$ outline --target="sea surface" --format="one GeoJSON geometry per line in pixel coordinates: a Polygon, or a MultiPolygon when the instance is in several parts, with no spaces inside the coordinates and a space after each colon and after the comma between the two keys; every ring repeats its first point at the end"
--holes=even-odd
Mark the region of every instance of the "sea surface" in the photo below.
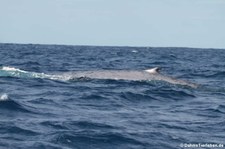
{"type": "Polygon", "coordinates": [[[87,46],[44,45],[26,44],[0,44],[0,149],[7,149],[121,149],[170,149],[183,148],[193,144],[225,146],[225,50],[221,49],[170,48],[142,47],[121,47],[87,46]],[[105,79],[62,80],[55,77],[71,72],[91,70],[95,71],[104,70],[144,70],[158,66],[164,75],[198,84],[197,88],[181,85],[177,85],[162,81],[137,81],[105,79]]]}

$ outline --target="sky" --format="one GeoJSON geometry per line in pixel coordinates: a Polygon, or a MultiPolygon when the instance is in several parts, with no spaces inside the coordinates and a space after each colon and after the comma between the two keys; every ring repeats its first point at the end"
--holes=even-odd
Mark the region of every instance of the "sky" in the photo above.
{"type": "Polygon", "coordinates": [[[26,43],[80,45],[118,46],[139,46],[162,47],[187,47],[210,48],[225,48],[225,0],[0,0],[0,43],[26,43]]]}

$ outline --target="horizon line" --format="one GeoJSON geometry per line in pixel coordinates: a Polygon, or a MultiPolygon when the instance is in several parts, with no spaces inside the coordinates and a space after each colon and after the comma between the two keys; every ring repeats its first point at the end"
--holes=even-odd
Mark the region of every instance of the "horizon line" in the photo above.
{"type": "Polygon", "coordinates": [[[121,47],[138,48],[180,48],[185,49],[183,48],[190,49],[212,49],[225,50],[225,48],[216,48],[206,47],[208,48],[204,47],[192,47],[186,46],[188,47],[184,46],[157,46],[159,47],[155,46],[137,46],[129,45],[131,46],[127,45],[100,45],[78,44],[77,45],[73,44],[65,44],[49,43],[23,43],[13,42],[15,43],[11,42],[0,42],[0,44],[7,44],[24,45],[41,45],[45,46],[43,45],[50,46],[79,46],[86,47],[84,46],[89,47],[121,47]]]}

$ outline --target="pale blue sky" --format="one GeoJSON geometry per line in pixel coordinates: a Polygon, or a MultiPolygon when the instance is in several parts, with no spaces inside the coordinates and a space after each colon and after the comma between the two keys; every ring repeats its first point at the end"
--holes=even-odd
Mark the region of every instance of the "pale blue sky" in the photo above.
{"type": "Polygon", "coordinates": [[[225,48],[225,0],[0,0],[0,42],[5,43],[29,43],[52,44],[88,45],[101,45],[124,46],[148,46],[163,47],[167,46],[184,47],[220,48],[225,48]]]}

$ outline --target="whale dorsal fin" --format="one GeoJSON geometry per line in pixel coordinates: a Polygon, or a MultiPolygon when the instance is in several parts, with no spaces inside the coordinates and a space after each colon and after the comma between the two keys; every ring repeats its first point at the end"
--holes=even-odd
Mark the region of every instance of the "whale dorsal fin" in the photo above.
{"type": "Polygon", "coordinates": [[[155,67],[155,68],[144,70],[147,72],[152,74],[156,74],[159,73],[160,68],[159,67],[155,67]]]}

